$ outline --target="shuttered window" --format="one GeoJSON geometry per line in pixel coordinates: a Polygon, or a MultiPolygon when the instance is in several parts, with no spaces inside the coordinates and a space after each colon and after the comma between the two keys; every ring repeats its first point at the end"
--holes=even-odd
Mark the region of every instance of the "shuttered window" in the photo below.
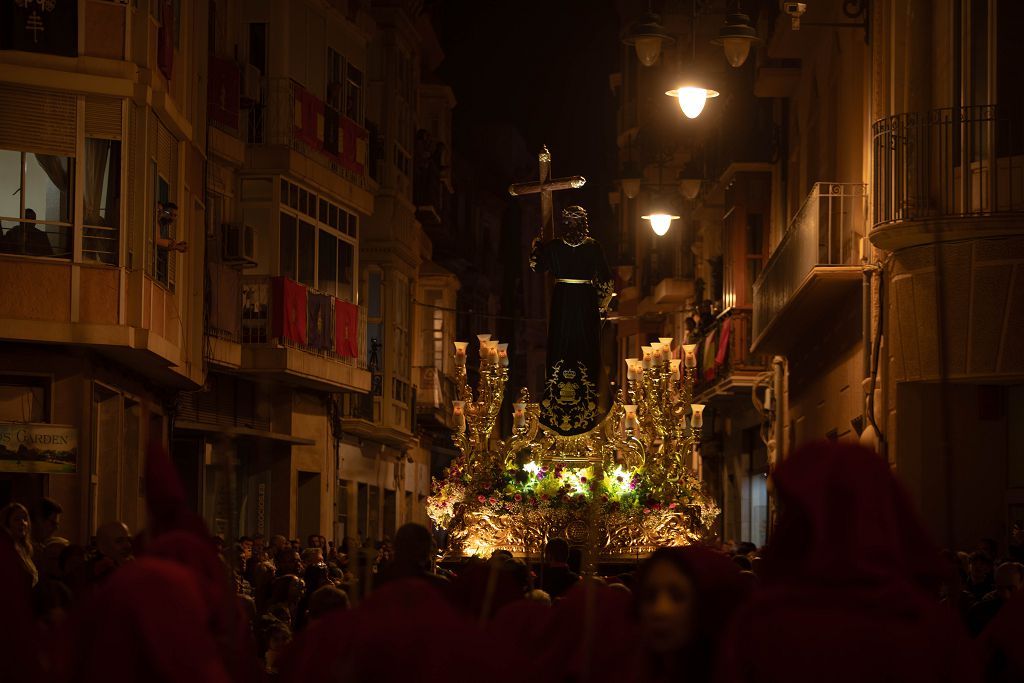
{"type": "Polygon", "coordinates": [[[0,148],[61,157],[74,157],[76,152],[76,97],[72,95],[27,88],[0,86],[0,100],[3,104],[3,113],[0,117],[0,148]]]}
{"type": "MultiPolygon", "coordinates": [[[[178,256],[178,252],[157,248],[156,240],[160,235],[161,227],[158,220],[158,203],[165,205],[175,201],[176,193],[175,185],[178,175],[178,142],[171,132],[151,113],[148,139],[150,144],[150,175],[153,191],[153,204],[150,210],[150,221],[151,229],[148,242],[150,256],[147,261],[149,272],[156,280],[173,291],[175,285],[178,256]]],[[[177,221],[165,236],[171,239],[179,239],[177,221]]]]}

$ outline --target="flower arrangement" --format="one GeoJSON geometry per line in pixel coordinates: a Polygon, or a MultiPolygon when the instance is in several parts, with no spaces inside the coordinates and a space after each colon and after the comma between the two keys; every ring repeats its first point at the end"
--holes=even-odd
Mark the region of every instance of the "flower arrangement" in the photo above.
{"type": "Polygon", "coordinates": [[[437,526],[445,529],[456,516],[459,503],[495,514],[516,514],[527,510],[575,508],[596,504],[604,511],[643,514],[674,511],[704,501],[698,480],[690,474],[684,475],[674,487],[674,494],[667,498],[655,496],[644,477],[642,468],[631,469],[618,465],[609,471],[601,471],[594,467],[572,467],[555,464],[526,463],[521,469],[501,469],[487,472],[482,476],[470,477],[463,461],[460,457],[448,467],[443,478],[433,480],[432,494],[427,503],[427,513],[437,526]]]}

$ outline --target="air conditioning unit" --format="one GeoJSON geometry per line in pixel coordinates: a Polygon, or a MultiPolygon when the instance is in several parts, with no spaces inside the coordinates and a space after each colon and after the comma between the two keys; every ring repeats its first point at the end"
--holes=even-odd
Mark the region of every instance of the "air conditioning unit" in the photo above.
{"type": "Polygon", "coordinates": [[[255,230],[253,226],[238,224],[224,224],[222,228],[223,234],[223,258],[225,262],[240,264],[244,266],[256,266],[256,245],[255,230]]]}
{"type": "Polygon", "coordinates": [[[252,106],[262,101],[262,87],[263,77],[260,69],[253,65],[249,64],[245,64],[242,69],[241,76],[241,102],[242,106],[252,106]]]}

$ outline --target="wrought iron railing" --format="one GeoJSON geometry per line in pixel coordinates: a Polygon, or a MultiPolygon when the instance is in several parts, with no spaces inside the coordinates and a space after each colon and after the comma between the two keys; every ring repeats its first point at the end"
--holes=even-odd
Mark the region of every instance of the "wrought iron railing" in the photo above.
{"type": "Polygon", "coordinates": [[[768,358],[762,354],[755,354],[750,351],[752,340],[752,310],[748,308],[731,308],[718,317],[708,328],[701,330],[697,342],[698,372],[694,391],[697,396],[716,386],[737,372],[757,372],[767,368],[768,358]]]}
{"type": "Polygon", "coordinates": [[[307,299],[307,319],[295,322],[304,332],[305,342],[295,339],[291,335],[279,333],[283,326],[285,311],[276,306],[273,290],[276,278],[264,275],[242,276],[241,287],[241,340],[243,344],[266,344],[292,347],[337,362],[367,370],[368,351],[365,347],[366,333],[366,309],[360,305],[358,312],[357,355],[352,357],[340,354],[335,336],[336,323],[335,298],[310,288],[304,288],[303,296],[307,299]],[[329,305],[322,307],[322,318],[312,321],[308,313],[318,302],[329,301],[329,305]]]}
{"type": "Polygon", "coordinates": [[[867,189],[864,183],[816,183],[788,227],[782,239],[771,255],[763,271],[754,284],[753,335],[756,339],[781,309],[785,306],[809,273],[816,267],[854,265],[858,262],[860,251],[859,243],[864,234],[867,216],[867,189]]]}
{"type": "Polygon", "coordinates": [[[880,119],[873,124],[873,222],[876,227],[902,221],[1019,213],[1024,212],[1024,111],[994,105],[980,105],[939,109],[925,112],[900,114],[880,119]]]}

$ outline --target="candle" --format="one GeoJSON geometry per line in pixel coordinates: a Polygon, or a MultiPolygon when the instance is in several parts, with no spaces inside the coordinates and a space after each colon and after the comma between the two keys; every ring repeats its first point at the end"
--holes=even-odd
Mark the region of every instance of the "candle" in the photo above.
{"type": "Polygon", "coordinates": [[[692,412],[691,424],[692,428],[701,428],[703,423],[702,413],[705,406],[702,404],[698,404],[691,404],[692,412]]]}
{"type": "Polygon", "coordinates": [[[641,365],[643,370],[650,369],[652,360],[652,348],[649,346],[642,346],[642,358],[641,365]]]}
{"type": "Polygon", "coordinates": [[[661,343],[662,355],[664,360],[667,361],[671,359],[672,353],[671,345],[672,345],[673,338],[666,338],[660,337],[659,342],[661,343]]]}
{"type": "Polygon", "coordinates": [[[461,433],[465,431],[466,423],[466,419],[464,410],[465,408],[465,401],[453,401],[453,417],[458,432],[461,433]]]}
{"type": "Polygon", "coordinates": [[[508,353],[507,351],[509,344],[507,343],[498,343],[497,346],[497,359],[502,367],[508,367],[509,363],[508,353]]]}
{"type": "Polygon", "coordinates": [[[678,376],[680,371],[680,367],[682,362],[680,359],[672,359],[669,361],[670,365],[670,373],[674,376],[678,376]]]}
{"type": "Polygon", "coordinates": [[[639,364],[639,360],[635,358],[627,358],[625,360],[627,367],[627,380],[635,380],[638,378],[639,364]]]}
{"type": "Polygon", "coordinates": [[[624,405],[623,407],[625,412],[624,425],[626,430],[632,430],[636,428],[637,424],[637,418],[636,413],[637,405],[624,405]]]}
{"type": "Polygon", "coordinates": [[[477,337],[481,346],[483,346],[485,342],[486,342],[490,340],[491,336],[490,334],[478,334],[477,337]]]}
{"type": "Polygon", "coordinates": [[[696,368],[696,344],[688,344],[683,346],[685,362],[685,368],[696,368]]]}
{"type": "Polygon", "coordinates": [[[526,415],[525,411],[526,407],[526,403],[514,403],[513,406],[514,427],[518,429],[526,427],[526,415]]]}
{"type": "Polygon", "coordinates": [[[454,342],[455,350],[455,364],[459,367],[464,367],[466,363],[466,358],[468,342],[454,342]]]}

